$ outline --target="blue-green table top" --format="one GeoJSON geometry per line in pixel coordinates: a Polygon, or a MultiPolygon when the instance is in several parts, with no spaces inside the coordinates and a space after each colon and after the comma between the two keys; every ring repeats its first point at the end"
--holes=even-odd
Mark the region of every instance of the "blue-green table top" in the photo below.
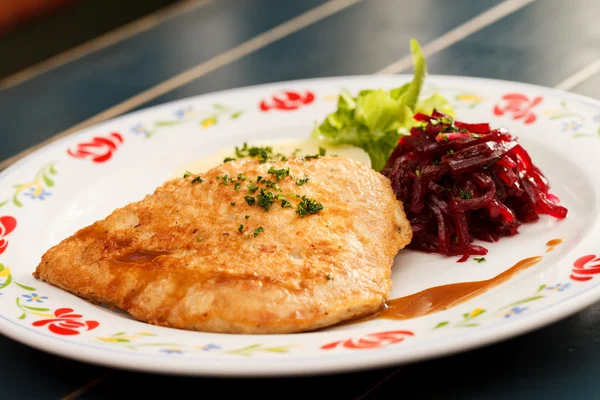
{"type": "MultiPolygon", "coordinates": [[[[596,0],[420,0],[297,0],[215,0],[184,7],[189,10],[165,16],[150,28],[93,51],[85,51],[74,59],[15,84],[0,81],[0,162],[60,134],[113,115],[193,95],[268,82],[316,77],[375,73],[407,55],[408,38],[415,37],[425,46],[437,42],[428,58],[430,74],[464,75],[512,80],[565,89],[594,98],[600,98],[600,2],[596,0]],[[290,29],[262,45],[248,49],[247,43],[260,35],[266,36],[280,25],[290,29]],[[213,65],[214,59],[227,60],[213,65]]],[[[132,387],[139,398],[175,395],[217,393],[221,396],[254,394],[267,399],[297,394],[303,397],[320,395],[326,387],[336,392],[335,399],[438,398],[475,399],[600,399],[600,303],[560,322],[509,341],[462,354],[396,368],[318,377],[253,380],[176,377],[129,372],[90,365],[43,353],[0,335],[0,399],[102,399],[129,398],[132,387]]]]}

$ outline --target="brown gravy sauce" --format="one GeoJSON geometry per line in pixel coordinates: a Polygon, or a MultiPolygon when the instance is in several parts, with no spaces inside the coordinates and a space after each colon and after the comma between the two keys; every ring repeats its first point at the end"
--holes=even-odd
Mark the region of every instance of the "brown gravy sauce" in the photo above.
{"type": "Polygon", "coordinates": [[[560,245],[563,241],[563,239],[559,238],[555,239],[553,239],[548,241],[546,244],[547,247],[548,245],[548,250],[547,248],[546,252],[550,252],[554,250],[555,250],[556,246],[560,245]]]}
{"type": "Polygon", "coordinates": [[[150,263],[154,263],[155,258],[164,255],[171,254],[167,251],[139,250],[137,250],[123,255],[115,260],[116,262],[141,265],[150,263]]]}
{"type": "Polygon", "coordinates": [[[538,263],[543,258],[540,256],[535,256],[521,260],[513,266],[502,273],[490,279],[481,281],[456,283],[429,288],[417,293],[396,299],[388,300],[385,306],[378,312],[372,315],[340,324],[343,325],[357,323],[375,319],[384,319],[403,320],[422,316],[426,315],[449,308],[466,301],[506,281],[520,272],[538,263]]]}
{"type": "MultiPolygon", "coordinates": [[[[127,311],[138,301],[138,297],[146,288],[150,284],[157,281],[158,276],[158,272],[162,267],[157,257],[164,256],[172,253],[168,251],[142,250],[133,250],[109,261],[109,269],[113,277],[111,281],[108,285],[108,291],[112,290],[121,291],[123,297],[121,301],[116,304],[118,307],[127,311]],[[130,286],[128,282],[135,282],[135,284],[130,286]]],[[[167,297],[169,304],[163,304],[164,311],[169,309],[183,296],[173,292],[172,295],[167,297]]],[[[160,316],[157,316],[157,322],[160,322],[160,316]]]]}

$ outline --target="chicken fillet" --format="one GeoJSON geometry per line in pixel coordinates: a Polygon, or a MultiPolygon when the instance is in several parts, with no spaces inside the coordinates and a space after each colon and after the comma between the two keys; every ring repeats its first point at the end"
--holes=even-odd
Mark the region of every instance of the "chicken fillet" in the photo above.
{"type": "Polygon", "coordinates": [[[375,312],[383,306],[391,289],[391,268],[395,255],[411,241],[412,232],[401,202],[396,199],[387,178],[361,163],[341,157],[320,157],[313,159],[293,158],[288,161],[261,162],[252,158],[225,163],[202,174],[170,180],[139,201],[115,210],[107,217],[79,231],[47,251],[34,273],[35,277],[97,304],[120,307],[138,320],[161,326],[209,332],[259,334],[299,332],[318,329],[375,312]]]}

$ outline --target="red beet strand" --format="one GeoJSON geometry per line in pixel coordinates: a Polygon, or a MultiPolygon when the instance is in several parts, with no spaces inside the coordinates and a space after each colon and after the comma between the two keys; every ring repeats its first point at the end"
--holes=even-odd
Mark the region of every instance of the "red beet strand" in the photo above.
{"type": "Polygon", "coordinates": [[[407,248],[430,253],[437,253],[449,256],[461,256],[458,261],[464,263],[470,256],[487,254],[487,248],[473,244],[474,239],[492,242],[518,233],[518,227],[523,223],[536,221],[542,213],[558,219],[566,218],[568,210],[559,204],[558,198],[549,192],[549,182],[543,174],[533,163],[529,154],[505,129],[492,129],[488,123],[468,123],[456,121],[449,116],[434,110],[431,115],[419,113],[413,117],[422,124],[412,129],[410,134],[401,138],[382,172],[390,179],[397,198],[405,204],[405,209],[413,230],[413,239],[407,248]]]}

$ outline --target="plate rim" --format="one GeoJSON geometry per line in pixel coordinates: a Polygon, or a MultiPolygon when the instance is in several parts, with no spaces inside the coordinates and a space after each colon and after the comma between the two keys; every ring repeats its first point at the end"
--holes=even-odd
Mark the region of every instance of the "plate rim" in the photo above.
{"type": "MultiPolygon", "coordinates": [[[[62,341],[36,340],[37,334],[18,335],[23,332],[22,327],[17,328],[12,321],[0,314],[0,333],[12,339],[41,351],[92,364],[131,370],[169,375],[232,377],[307,376],[340,373],[393,366],[443,357],[476,349],[510,339],[552,324],[582,310],[600,300],[600,283],[589,287],[555,304],[544,306],[515,323],[491,325],[483,335],[480,330],[466,333],[458,339],[453,337],[429,350],[414,351],[410,349],[398,350],[391,348],[376,349],[360,354],[352,353],[303,358],[312,362],[297,364],[284,360],[251,359],[219,360],[218,364],[208,365],[189,359],[165,360],[162,364],[146,363],[134,353],[117,355],[95,348],[79,352],[73,350],[73,343],[62,341]]],[[[86,133],[91,129],[100,128],[111,123],[116,124],[135,115],[165,108],[181,103],[243,91],[250,91],[308,83],[318,86],[319,82],[340,82],[365,79],[392,80],[413,79],[411,74],[399,74],[381,75],[363,74],[299,79],[265,83],[209,92],[165,102],[126,113],[86,127],[44,145],[11,164],[0,172],[0,181],[22,166],[74,138],[86,133]]],[[[428,74],[428,78],[437,82],[463,80],[499,85],[507,84],[553,95],[562,99],[570,99],[582,104],[600,109],[600,100],[554,88],[529,83],[499,79],[458,75],[428,74]]],[[[418,349],[428,343],[424,342],[413,347],[418,349]]]]}

